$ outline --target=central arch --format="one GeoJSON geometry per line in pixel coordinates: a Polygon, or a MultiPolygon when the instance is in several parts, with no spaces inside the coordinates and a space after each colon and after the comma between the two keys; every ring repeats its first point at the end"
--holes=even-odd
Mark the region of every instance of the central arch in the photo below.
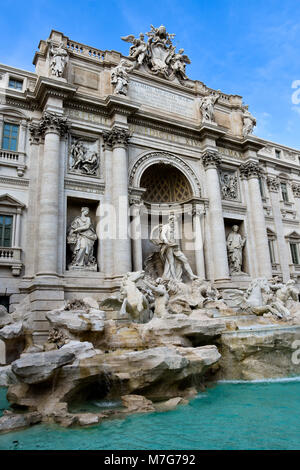
{"type": "MultiPolygon", "coordinates": [[[[181,158],[167,152],[160,151],[158,152],[148,152],[140,157],[133,166],[130,172],[129,181],[129,185],[136,188],[143,187],[142,182],[143,177],[145,182],[146,175],[150,176],[151,172],[150,167],[159,168],[159,164],[161,169],[164,167],[164,171],[167,167],[171,173],[175,176],[176,169],[179,170],[176,175],[179,179],[181,187],[183,190],[183,197],[187,196],[189,191],[190,198],[195,197],[201,197],[201,189],[199,181],[193,169],[181,158]],[[149,167],[149,173],[147,170],[149,167]]],[[[165,187],[161,179],[160,184],[165,187]]]]}

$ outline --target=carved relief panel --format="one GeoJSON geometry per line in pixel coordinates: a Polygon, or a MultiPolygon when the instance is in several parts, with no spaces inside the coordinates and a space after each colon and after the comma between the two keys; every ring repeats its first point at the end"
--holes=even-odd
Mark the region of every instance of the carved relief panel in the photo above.
{"type": "Polygon", "coordinates": [[[96,177],[100,176],[100,149],[99,140],[87,137],[76,136],[72,135],[70,139],[68,150],[68,172],[70,173],[96,177]]]}
{"type": "Polygon", "coordinates": [[[224,200],[230,200],[237,201],[240,199],[239,194],[238,180],[237,175],[234,171],[226,170],[220,170],[220,182],[222,198],[224,200]]]}

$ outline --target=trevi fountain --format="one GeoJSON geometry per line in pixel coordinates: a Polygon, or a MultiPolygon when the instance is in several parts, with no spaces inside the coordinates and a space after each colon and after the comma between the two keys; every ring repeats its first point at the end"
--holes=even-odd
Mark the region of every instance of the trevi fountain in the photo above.
{"type": "MultiPolygon", "coordinates": [[[[6,189],[0,197],[0,285],[1,395],[0,439],[8,448],[45,448],[54,439],[53,448],[125,448],[131,434],[133,448],[188,448],[217,448],[223,427],[247,404],[252,421],[251,405],[262,414],[250,434],[254,449],[272,444],[258,440],[268,437],[260,427],[268,419],[270,396],[258,386],[278,380],[273,389],[300,376],[299,225],[300,182],[294,158],[298,151],[281,147],[282,159],[279,166],[275,156],[276,145],[252,135],[256,120],[238,95],[227,95],[188,78],[185,66],[191,62],[182,48],[177,51],[165,26],[152,27],[149,33],[121,38],[131,44],[128,57],[114,51],[100,51],[70,40],[60,32],[52,31],[47,41],[41,41],[35,57],[36,73],[23,72],[22,85],[12,102],[8,85],[6,103],[0,103],[5,126],[18,126],[19,148],[1,151],[0,166],[4,168],[6,189]],[[164,435],[168,427],[173,439],[168,443],[164,435]],[[206,429],[211,437],[211,425],[215,436],[205,442],[206,429]],[[195,437],[202,423],[201,437],[195,437]]],[[[233,428],[226,433],[224,448],[247,445],[247,438],[234,418],[233,428]],[[240,444],[232,443],[240,432],[240,444]]],[[[296,398],[292,389],[286,390],[286,400],[294,405],[296,398]]],[[[11,69],[4,67],[1,77],[10,77],[11,69]]],[[[12,128],[6,144],[14,145],[12,128]]],[[[296,445],[293,440],[279,444],[283,447],[296,445]]]]}

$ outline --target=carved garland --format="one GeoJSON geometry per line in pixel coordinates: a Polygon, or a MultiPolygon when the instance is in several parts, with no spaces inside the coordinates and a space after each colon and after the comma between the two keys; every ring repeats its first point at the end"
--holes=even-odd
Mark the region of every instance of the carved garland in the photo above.
{"type": "Polygon", "coordinates": [[[292,183],[292,190],[295,197],[300,198],[300,184],[298,183],[292,183]]]}
{"type": "MultiPolygon", "coordinates": [[[[129,173],[129,186],[138,186],[140,182],[135,180],[137,179],[136,175],[138,171],[142,167],[143,171],[150,166],[154,164],[161,163],[166,163],[174,166],[185,174],[192,183],[191,185],[194,191],[194,195],[200,197],[201,195],[201,188],[200,184],[196,175],[189,165],[185,161],[178,157],[172,154],[165,152],[153,152],[145,155],[139,158],[135,163],[131,169],[129,173]],[[143,165],[146,161],[150,164],[146,166],[143,165]]],[[[143,173],[143,172],[141,172],[139,176],[139,181],[143,173]]]]}

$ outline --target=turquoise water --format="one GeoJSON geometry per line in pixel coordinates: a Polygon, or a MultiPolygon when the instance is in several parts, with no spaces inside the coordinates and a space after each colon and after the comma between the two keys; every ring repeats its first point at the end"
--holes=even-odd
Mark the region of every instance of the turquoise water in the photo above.
{"type": "MultiPolygon", "coordinates": [[[[91,428],[67,429],[52,425],[37,425],[29,429],[0,436],[0,449],[20,449],[25,450],[40,449],[55,449],[59,450],[74,449],[133,450],[140,449],[156,450],[230,449],[300,449],[300,381],[288,381],[287,382],[241,383],[221,383],[201,394],[188,404],[168,412],[129,416],[125,419],[107,421],[91,428]]],[[[0,394],[0,409],[9,406],[4,398],[3,388],[0,394]]]]}

